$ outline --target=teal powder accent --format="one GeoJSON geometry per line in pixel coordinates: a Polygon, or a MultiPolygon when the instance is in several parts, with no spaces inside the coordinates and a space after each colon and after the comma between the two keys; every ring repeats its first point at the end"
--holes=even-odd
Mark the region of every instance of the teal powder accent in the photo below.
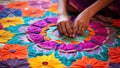
{"type": "Polygon", "coordinates": [[[58,28],[55,26],[51,26],[53,27],[48,27],[50,28],[46,31],[47,33],[47,37],[51,38],[53,40],[62,40],[66,43],[70,43],[72,41],[78,41],[82,42],[84,39],[84,38],[88,36],[89,31],[85,31],[84,34],[84,36],[80,36],[75,38],[68,38],[70,37],[66,38],[66,36],[63,36],[59,38],[53,35],[53,31],[58,28]]]}

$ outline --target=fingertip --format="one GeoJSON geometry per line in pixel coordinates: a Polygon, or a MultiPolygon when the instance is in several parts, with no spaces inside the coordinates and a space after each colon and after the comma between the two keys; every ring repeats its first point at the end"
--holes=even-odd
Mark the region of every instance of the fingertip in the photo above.
{"type": "Polygon", "coordinates": [[[75,35],[75,34],[73,34],[72,36],[74,39],[75,35]]]}

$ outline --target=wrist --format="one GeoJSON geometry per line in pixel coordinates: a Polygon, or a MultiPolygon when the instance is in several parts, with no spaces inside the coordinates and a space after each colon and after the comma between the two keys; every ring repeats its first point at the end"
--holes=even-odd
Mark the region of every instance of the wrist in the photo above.
{"type": "Polygon", "coordinates": [[[57,24],[58,23],[62,21],[68,21],[69,19],[67,15],[62,14],[58,16],[57,24]]]}

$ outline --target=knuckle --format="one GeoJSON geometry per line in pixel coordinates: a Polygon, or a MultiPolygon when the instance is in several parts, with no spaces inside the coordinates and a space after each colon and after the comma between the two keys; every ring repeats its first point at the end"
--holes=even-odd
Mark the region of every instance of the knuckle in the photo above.
{"type": "Polygon", "coordinates": [[[65,29],[64,31],[63,29],[63,33],[66,33],[65,29]]]}
{"type": "Polygon", "coordinates": [[[72,29],[69,27],[66,29],[69,31],[72,29]]]}

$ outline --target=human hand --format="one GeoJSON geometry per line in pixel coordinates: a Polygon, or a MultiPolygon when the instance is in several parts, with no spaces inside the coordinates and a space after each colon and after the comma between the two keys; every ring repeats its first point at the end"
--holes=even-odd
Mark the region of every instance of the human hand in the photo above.
{"type": "Polygon", "coordinates": [[[86,29],[87,31],[88,25],[89,27],[89,22],[92,16],[87,10],[85,10],[79,14],[75,20],[74,26],[73,29],[73,36],[74,38],[76,33],[77,33],[81,35],[83,34],[86,29]]]}
{"type": "Polygon", "coordinates": [[[58,17],[57,26],[58,30],[60,34],[64,34],[65,36],[72,37],[73,32],[72,29],[72,24],[69,19],[67,15],[61,15],[58,17]]]}

